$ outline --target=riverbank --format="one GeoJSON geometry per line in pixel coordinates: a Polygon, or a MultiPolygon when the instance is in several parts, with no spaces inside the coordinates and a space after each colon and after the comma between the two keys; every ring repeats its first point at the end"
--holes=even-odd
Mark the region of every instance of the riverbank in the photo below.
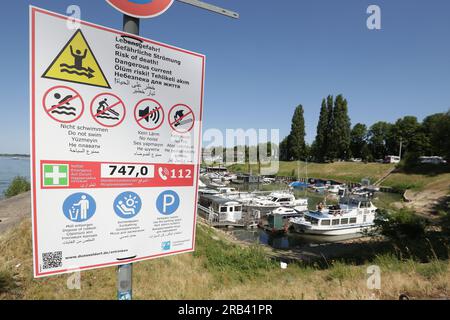
{"type": "MultiPolygon", "coordinates": [[[[137,263],[133,270],[134,284],[133,290],[135,299],[265,299],[397,299],[401,293],[416,298],[431,298],[440,299],[450,296],[450,266],[448,261],[433,260],[429,263],[420,263],[411,259],[401,260],[392,254],[377,255],[372,261],[359,264],[346,263],[330,259],[325,265],[288,262],[287,269],[280,269],[280,262],[267,256],[265,250],[259,246],[240,245],[228,240],[223,234],[200,223],[197,229],[196,253],[187,254],[137,263]],[[367,287],[367,267],[374,264],[381,268],[381,290],[372,290],[367,287]]],[[[81,290],[69,290],[66,285],[70,275],[62,275],[41,279],[32,279],[31,224],[28,217],[17,226],[0,237],[0,299],[116,299],[116,268],[108,268],[81,272],[81,290]]]]}

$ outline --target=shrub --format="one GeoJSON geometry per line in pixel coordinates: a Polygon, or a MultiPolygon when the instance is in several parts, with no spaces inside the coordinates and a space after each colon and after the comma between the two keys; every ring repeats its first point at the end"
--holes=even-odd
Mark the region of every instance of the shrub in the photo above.
{"type": "Polygon", "coordinates": [[[31,188],[30,184],[27,180],[26,178],[18,176],[19,177],[14,178],[13,180],[7,189],[4,193],[5,197],[8,198],[12,197],[25,192],[29,191],[31,188]]]}
{"type": "Polygon", "coordinates": [[[381,233],[385,236],[393,240],[414,239],[424,238],[425,230],[427,226],[427,220],[418,216],[413,212],[403,209],[399,211],[391,213],[386,210],[379,210],[377,220],[376,218],[375,223],[381,233]]]}

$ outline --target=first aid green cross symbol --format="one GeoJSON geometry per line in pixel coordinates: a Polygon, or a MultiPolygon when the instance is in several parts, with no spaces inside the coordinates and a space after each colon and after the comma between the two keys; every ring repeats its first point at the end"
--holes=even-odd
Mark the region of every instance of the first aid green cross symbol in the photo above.
{"type": "Polygon", "coordinates": [[[68,186],[68,165],[44,165],[44,186],[68,186]]]}

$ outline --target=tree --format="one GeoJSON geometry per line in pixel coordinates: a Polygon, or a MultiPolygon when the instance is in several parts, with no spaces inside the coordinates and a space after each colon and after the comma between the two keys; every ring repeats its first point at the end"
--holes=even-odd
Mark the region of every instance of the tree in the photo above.
{"type": "Polygon", "coordinates": [[[342,95],[338,95],[335,101],[333,115],[333,124],[332,128],[333,138],[331,141],[332,148],[331,149],[331,154],[340,159],[349,159],[351,154],[350,149],[351,122],[348,113],[348,104],[346,99],[342,95]]]}
{"type": "Polygon", "coordinates": [[[328,128],[329,126],[327,105],[325,99],[323,99],[322,102],[319,119],[317,127],[317,133],[315,141],[313,145],[312,151],[314,156],[317,161],[323,162],[327,154],[328,145],[327,141],[328,137],[328,128]]]}
{"type": "Polygon", "coordinates": [[[287,161],[291,160],[289,158],[288,141],[288,137],[285,137],[281,142],[279,146],[279,153],[280,161],[287,161]]]}
{"type": "Polygon", "coordinates": [[[421,128],[421,126],[416,117],[412,116],[405,116],[405,117],[398,119],[392,128],[392,134],[390,138],[392,140],[388,142],[388,146],[392,154],[398,154],[400,147],[400,141],[402,141],[402,148],[404,155],[409,151],[415,150],[417,146],[412,143],[419,132],[421,128]]]}
{"type": "Polygon", "coordinates": [[[335,122],[334,103],[334,98],[331,94],[327,98],[326,106],[327,108],[327,125],[325,134],[326,136],[326,141],[325,158],[331,160],[335,158],[336,156],[336,147],[334,137],[335,122]]]}
{"type": "Polygon", "coordinates": [[[367,160],[368,156],[367,139],[367,135],[368,133],[366,125],[359,123],[357,123],[353,128],[351,132],[350,147],[351,152],[353,157],[367,160]]]}
{"type": "Polygon", "coordinates": [[[373,157],[376,159],[384,159],[387,154],[388,156],[387,141],[388,137],[389,137],[392,125],[386,122],[381,122],[381,121],[372,125],[368,133],[368,138],[369,148],[373,157]]]}
{"type": "Polygon", "coordinates": [[[295,110],[292,120],[291,131],[288,139],[288,143],[289,153],[291,160],[301,160],[305,158],[306,154],[305,131],[304,113],[303,106],[299,105],[295,110]]]}
{"type": "Polygon", "coordinates": [[[429,141],[428,150],[425,151],[427,155],[443,156],[450,160],[450,111],[446,113],[440,113],[431,115],[425,118],[422,124],[422,128],[424,133],[428,136],[429,141]]]}

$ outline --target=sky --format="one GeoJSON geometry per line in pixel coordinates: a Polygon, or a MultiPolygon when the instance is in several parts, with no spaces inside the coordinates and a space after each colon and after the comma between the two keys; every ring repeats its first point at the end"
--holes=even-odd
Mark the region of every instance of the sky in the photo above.
{"type": "MultiPolygon", "coordinates": [[[[251,0],[204,0],[240,13],[240,20],[234,20],[177,2],[162,16],[141,22],[141,36],[207,55],[203,129],[279,129],[281,138],[289,133],[291,120],[295,107],[301,103],[305,109],[306,139],[310,144],[314,139],[322,99],[330,94],[342,94],[347,98],[352,125],[361,122],[370,125],[378,121],[393,122],[400,117],[412,115],[421,119],[430,114],[447,111],[450,106],[450,1],[446,0],[251,0]],[[369,30],[366,25],[367,9],[373,3],[381,8],[381,30],[369,30]]],[[[117,29],[122,28],[122,15],[103,0],[11,0],[2,2],[3,7],[0,22],[2,37],[0,89],[2,97],[0,124],[0,153],[29,153],[29,32],[28,5],[34,5],[63,14],[70,4],[80,5],[83,20],[117,29]]]]}

